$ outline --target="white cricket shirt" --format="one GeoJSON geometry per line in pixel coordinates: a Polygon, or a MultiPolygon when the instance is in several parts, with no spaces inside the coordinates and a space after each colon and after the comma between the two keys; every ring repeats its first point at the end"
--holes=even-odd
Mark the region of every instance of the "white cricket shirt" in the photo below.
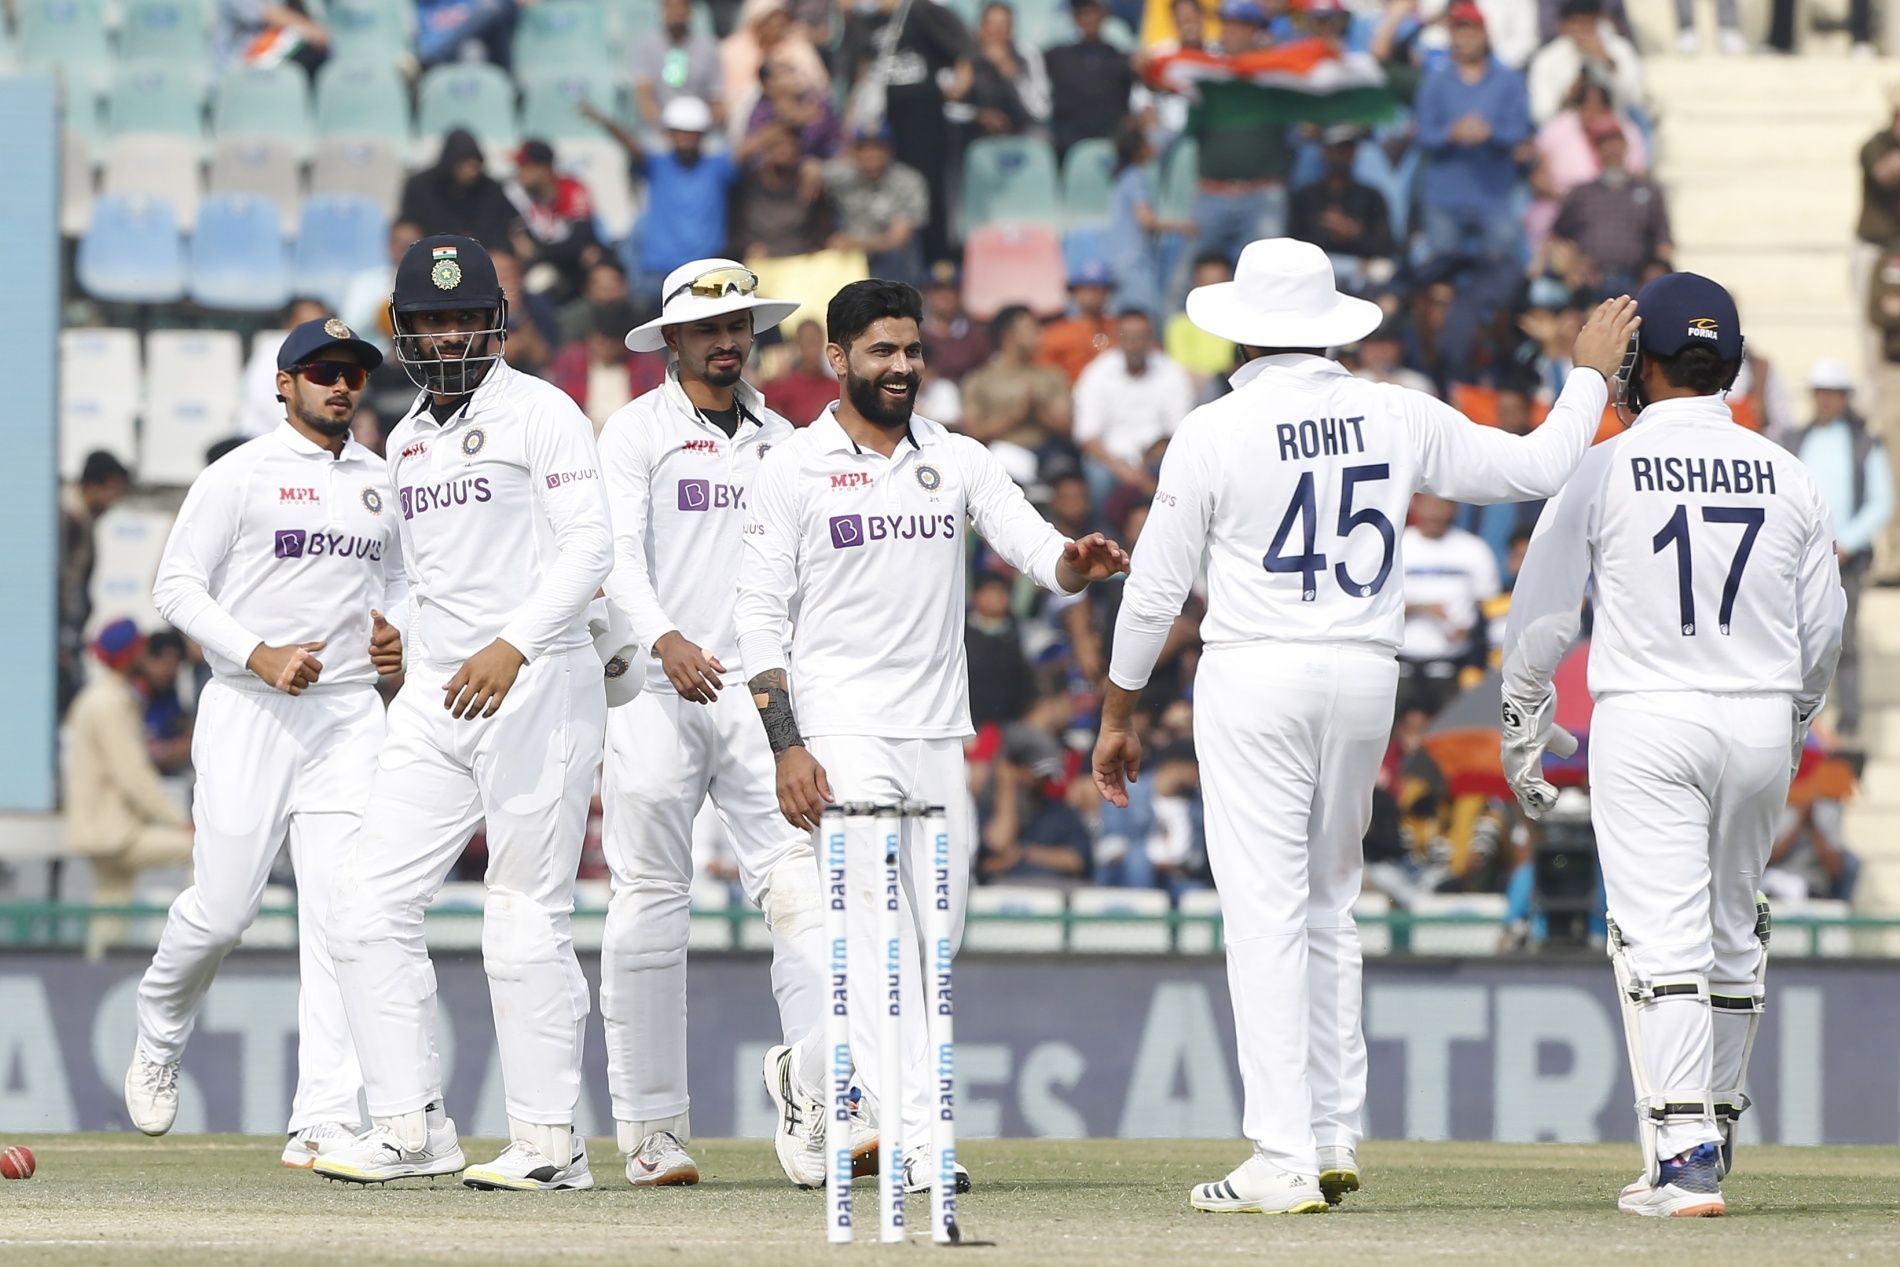
{"type": "Polygon", "coordinates": [[[1412,495],[1421,488],[1458,501],[1480,503],[1546,497],[1557,491],[1588,448],[1606,402],[1607,384],[1595,370],[1575,370],[1546,422],[1522,438],[1474,423],[1445,404],[1416,391],[1361,380],[1322,356],[1291,353],[1255,359],[1232,376],[1233,393],[1192,411],[1170,442],[1117,620],[1110,678],[1125,689],[1141,689],[1208,551],[1208,610],[1201,636],[1211,646],[1269,641],[1359,642],[1395,651],[1402,639],[1404,603],[1400,535],[1412,495]]]}
{"type": "Polygon", "coordinates": [[[698,412],[670,368],[665,383],[617,410],[601,433],[599,447],[614,530],[614,566],[605,586],[607,594],[629,616],[636,641],[648,652],[645,666],[646,690],[676,693],[651,648],[664,634],[675,630],[720,661],[741,685],[745,681],[733,616],[748,492],[766,453],[795,434],[790,422],[767,408],[757,391],[742,382],[735,391],[741,418],[732,438],[698,412]]]}
{"type": "Polygon", "coordinates": [[[1112,457],[1139,466],[1153,444],[1172,435],[1180,422],[1194,406],[1194,385],[1180,365],[1159,351],[1150,352],[1142,375],[1130,374],[1124,352],[1113,347],[1093,359],[1081,372],[1074,390],[1073,439],[1079,444],[1097,439],[1112,457]]]}
{"type": "Polygon", "coordinates": [[[612,565],[612,536],[592,424],[569,397],[551,385],[496,362],[477,389],[445,423],[437,423],[424,392],[385,446],[417,613],[409,634],[411,658],[436,663],[459,663],[502,637],[531,661],[552,651],[591,646],[585,612],[612,565]]]}
{"type": "Polygon", "coordinates": [[[369,659],[370,611],[379,609],[399,630],[407,623],[409,602],[395,505],[390,497],[384,460],[351,439],[336,458],[283,421],[274,431],[246,442],[203,471],[193,483],[169,534],[153,585],[153,603],[161,616],[201,644],[215,675],[236,685],[266,685],[245,667],[258,646],[327,640],[318,689],[373,682],[378,677],[369,659]]]}
{"type": "Polygon", "coordinates": [[[786,667],[803,735],[855,735],[885,738],[964,738],[974,733],[969,716],[964,643],[967,534],[970,522],[1000,555],[1045,588],[1059,591],[1055,573],[1068,540],[1034,510],[994,456],[978,442],[916,415],[890,459],[854,444],[836,420],[835,405],[771,452],[755,478],[745,527],[735,617],[741,656],[750,675],[786,667]],[[792,624],[788,655],[785,625],[792,624]]]}
{"type": "Polygon", "coordinates": [[[1482,622],[1481,605],[1498,595],[1501,589],[1495,554],[1482,538],[1454,527],[1435,540],[1414,527],[1403,531],[1400,546],[1403,563],[1403,600],[1407,607],[1435,604],[1445,609],[1445,616],[1419,611],[1405,617],[1399,654],[1405,659],[1422,661],[1455,658],[1470,649],[1472,636],[1482,622]]]}
{"type": "Polygon", "coordinates": [[[1587,679],[1593,697],[1622,692],[1787,693],[1815,705],[1825,693],[1837,657],[1846,602],[1836,566],[1832,521],[1818,486],[1795,455],[1735,423],[1726,404],[1716,396],[1658,402],[1645,409],[1632,429],[1591,452],[1563,492],[1541,514],[1515,589],[1506,627],[1503,668],[1506,692],[1518,699],[1539,700],[1577,632],[1586,585],[1595,578],[1595,612],[1587,679]]]}

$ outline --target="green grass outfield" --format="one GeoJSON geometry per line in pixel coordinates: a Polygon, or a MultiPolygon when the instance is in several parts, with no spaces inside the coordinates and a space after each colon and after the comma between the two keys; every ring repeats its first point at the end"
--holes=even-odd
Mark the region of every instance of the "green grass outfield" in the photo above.
{"type": "MultiPolygon", "coordinates": [[[[1634,1146],[1373,1143],[1364,1150],[1366,1189],[1324,1216],[1280,1217],[1198,1214],[1185,1203],[1190,1183],[1219,1177],[1245,1154],[1230,1141],[972,1141],[961,1150],[978,1187],[962,1201],[963,1258],[995,1264],[1104,1264],[1248,1258],[1349,1265],[1447,1260],[1502,1263],[1717,1262],[1726,1264],[1900,1262],[1900,1149],[1749,1148],[1727,1190],[1731,1214],[1722,1220],[1640,1220],[1616,1214],[1613,1197],[1635,1168],[1634,1146]]],[[[778,1267],[937,1253],[929,1245],[831,1247],[821,1240],[821,1195],[791,1190],[761,1142],[700,1141],[694,1149],[705,1177],[698,1187],[635,1192],[626,1187],[610,1141],[593,1141],[596,1191],[559,1195],[478,1193],[449,1180],[364,1189],[329,1183],[277,1166],[278,1141],[219,1135],[162,1140],[96,1134],[7,1139],[34,1147],[40,1171],[30,1182],[0,1182],[0,1264],[246,1264],[411,1265],[730,1263],[778,1267]]],[[[859,1221],[875,1220],[874,1186],[860,1182],[859,1221]]],[[[492,1155],[492,1141],[464,1141],[472,1159],[492,1155]]],[[[926,1200],[913,1197],[910,1212],[920,1227],[927,1218],[926,1200]]]]}

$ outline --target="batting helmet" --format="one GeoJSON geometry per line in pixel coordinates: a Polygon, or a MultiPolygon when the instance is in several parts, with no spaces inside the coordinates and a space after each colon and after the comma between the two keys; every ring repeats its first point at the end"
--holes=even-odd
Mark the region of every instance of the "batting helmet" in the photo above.
{"type": "Polygon", "coordinates": [[[390,305],[390,320],[397,357],[411,381],[424,391],[456,397],[474,391],[491,365],[501,360],[506,333],[508,303],[487,250],[472,238],[446,234],[426,237],[409,246],[398,265],[390,305]],[[416,332],[412,318],[420,312],[485,311],[492,315],[486,325],[478,329],[431,335],[416,332]]]}

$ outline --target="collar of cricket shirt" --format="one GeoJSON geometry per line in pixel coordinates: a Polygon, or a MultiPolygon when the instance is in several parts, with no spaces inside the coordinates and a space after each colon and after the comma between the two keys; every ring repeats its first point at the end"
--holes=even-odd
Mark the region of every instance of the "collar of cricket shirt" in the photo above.
{"type": "MultiPolygon", "coordinates": [[[[761,393],[741,377],[734,389],[734,400],[739,412],[740,427],[730,439],[740,443],[751,437],[744,430],[743,423],[753,423],[753,435],[764,428],[763,410],[767,407],[761,393]]],[[[664,399],[685,416],[693,419],[706,428],[722,431],[704,417],[704,413],[688,396],[678,378],[678,367],[676,363],[668,366],[663,387],[664,399]]]]}
{"type": "Polygon", "coordinates": [[[369,451],[351,437],[346,437],[341,454],[332,455],[329,449],[315,443],[298,431],[287,420],[280,423],[271,433],[292,452],[303,457],[319,457],[339,461],[360,461],[369,455],[369,451]]]}
{"type": "Polygon", "coordinates": [[[1644,408],[1631,425],[1706,425],[1710,424],[1737,425],[1724,396],[1679,397],[1651,403],[1644,408]]]}
{"type": "Polygon", "coordinates": [[[1251,358],[1230,376],[1229,381],[1233,388],[1238,389],[1270,369],[1320,376],[1347,376],[1350,372],[1337,362],[1323,356],[1304,352],[1287,352],[1251,358]]]}

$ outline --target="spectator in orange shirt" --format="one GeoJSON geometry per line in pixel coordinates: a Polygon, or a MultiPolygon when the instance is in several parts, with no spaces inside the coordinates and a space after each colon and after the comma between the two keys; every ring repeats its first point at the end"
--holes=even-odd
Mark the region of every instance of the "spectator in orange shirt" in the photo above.
{"type": "Polygon", "coordinates": [[[1070,294],[1074,309],[1073,314],[1046,326],[1041,347],[1035,358],[1038,363],[1059,368],[1072,386],[1090,362],[1114,344],[1117,322],[1109,307],[1113,291],[1113,275],[1107,264],[1100,261],[1086,261],[1073,270],[1069,278],[1070,294]]]}

